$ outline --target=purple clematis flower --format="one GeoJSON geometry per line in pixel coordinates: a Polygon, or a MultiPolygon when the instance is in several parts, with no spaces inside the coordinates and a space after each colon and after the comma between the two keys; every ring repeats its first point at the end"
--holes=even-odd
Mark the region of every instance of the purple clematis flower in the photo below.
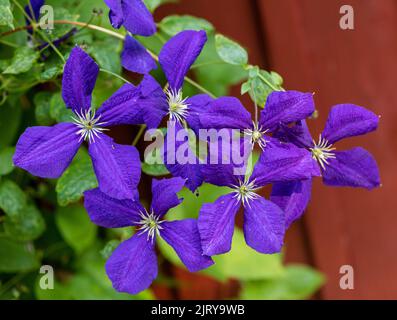
{"type": "MultiPolygon", "coordinates": [[[[235,174],[236,165],[231,164],[225,165],[220,158],[225,159],[227,152],[222,151],[217,153],[218,164],[211,164],[203,165],[202,171],[206,182],[220,186],[227,186],[231,188],[231,192],[218,198],[214,203],[203,204],[199,215],[198,224],[204,254],[211,256],[228,252],[231,247],[235,217],[242,204],[244,208],[244,232],[246,243],[251,247],[259,252],[267,254],[279,252],[282,248],[285,231],[285,216],[281,208],[257,194],[258,189],[268,184],[306,179],[318,174],[310,156],[306,151],[288,143],[283,143],[270,137],[266,149],[261,155],[253,170],[251,175],[235,174]]],[[[235,147],[231,152],[237,152],[235,147]]]]}
{"type": "MultiPolygon", "coordinates": [[[[341,104],[333,107],[330,112],[324,130],[317,141],[313,140],[305,121],[301,121],[293,127],[281,126],[276,134],[279,138],[292,143],[307,150],[312,156],[313,161],[322,172],[323,182],[329,186],[339,186],[362,187],[368,189],[372,189],[380,185],[379,171],[375,160],[369,152],[362,148],[358,147],[345,151],[337,151],[333,144],[347,137],[358,136],[376,130],[380,118],[372,112],[362,107],[351,104],[341,104]]],[[[287,227],[302,215],[311,197],[311,179],[308,180],[274,184],[271,197],[272,201],[276,203],[285,210],[287,227]]]]}
{"type": "Polygon", "coordinates": [[[199,118],[201,127],[210,129],[211,128],[220,129],[224,128],[239,129],[245,133],[251,140],[252,148],[257,143],[262,150],[266,149],[267,141],[267,134],[273,133],[277,129],[280,124],[286,124],[295,122],[306,118],[312,114],[315,110],[314,106],[313,95],[310,93],[303,93],[296,91],[274,91],[268,97],[264,109],[261,111],[259,121],[252,121],[251,115],[244,107],[238,99],[233,97],[223,97],[218,99],[213,102],[205,113],[200,113],[199,118]]]}
{"type": "Polygon", "coordinates": [[[127,31],[135,35],[148,36],[153,35],[156,31],[156,26],[152,15],[145,5],[142,0],[105,0],[105,4],[109,7],[110,11],[109,14],[109,18],[111,23],[114,28],[119,29],[123,25],[127,31]]]}
{"type": "Polygon", "coordinates": [[[133,237],[123,242],[113,253],[106,264],[106,271],[116,290],[132,294],[136,294],[149,287],[158,274],[155,248],[155,238],[160,235],[168,244],[172,246],[189,271],[195,272],[211,266],[213,262],[211,258],[202,254],[199,232],[196,219],[186,219],[178,221],[167,221],[163,220],[164,215],[172,208],[180,204],[183,200],[178,198],[177,194],[183,187],[185,183],[184,179],[177,178],[159,180],[153,179],[152,186],[153,198],[149,212],[138,201],[126,200],[117,200],[109,197],[97,189],[85,192],[85,206],[92,221],[101,226],[108,228],[114,228],[132,226],[136,227],[137,231],[133,237]]]}
{"type": "Polygon", "coordinates": [[[119,105],[106,102],[96,112],[91,106],[91,96],[99,70],[98,66],[91,57],[78,47],[74,47],[65,65],[62,86],[62,95],[67,107],[72,109],[74,116],[69,123],[60,123],[50,127],[39,126],[27,128],[18,141],[13,159],[15,165],[26,170],[34,175],[45,178],[59,178],[69,165],[82,143],[86,141],[89,146],[89,152],[98,181],[101,190],[111,196],[119,199],[132,198],[140,178],[140,161],[139,154],[135,147],[116,144],[113,139],[103,133],[107,127],[128,122],[131,108],[119,109],[119,105]]]}
{"type": "MultiPolygon", "coordinates": [[[[205,112],[208,106],[213,100],[208,94],[200,94],[189,98],[183,97],[182,88],[186,74],[201,52],[207,40],[205,31],[193,31],[187,30],[179,33],[170,39],[164,46],[159,55],[159,62],[163,69],[169,85],[164,92],[160,85],[149,75],[145,75],[144,79],[145,87],[144,91],[152,92],[152,95],[146,95],[147,99],[141,99],[140,103],[139,112],[131,122],[138,124],[139,122],[144,123],[150,128],[156,128],[164,117],[168,116],[177,132],[184,130],[184,127],[188,125],[191,129],[197,133],[200,126],[198,115],[202,112],[205,112]]],[[[166,167],[174,176],[178,176],[187,179],[186,186],[193,191],[202,184],[202,178],[199,165],[182,165],[165,162],[166,167]]],[[[129,99],[135,99],[135,96],[128,92],[128,85],[119,90],[122,92],[116,92],[115,97],[120,96],[117,100],[121,104],[125,104],[129,103],[129,99]]],[[[146,66],[151,63],[142,64],[140,59],[130,59],[130,68],[137,70],[145,71],[146,66]]],[[[168,158],[166,154],[171,151],[165,148],[164,160],[168,158]]],[[[176,149],[182,142],[175,141],[176,149]]],[[[167,135],[165,140],[174,138],[167,135]]],[[[132,43],[132,48],[136,45],[132,43]]]]}

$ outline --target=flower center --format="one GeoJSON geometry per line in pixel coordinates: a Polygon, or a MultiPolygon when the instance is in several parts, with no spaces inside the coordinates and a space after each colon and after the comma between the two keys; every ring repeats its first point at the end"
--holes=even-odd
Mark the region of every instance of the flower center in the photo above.
{"type": "Polygon", "coordinates": [[[72,116],[73,122],[81,129],[75,133],[81,136],[79,141],[84,140],[84,141],[95,142],[95,137],[99,138],[99,134],[103,131],[108,130],[108,129],[102,127],[106,122],[99,122],[101,115],[95,118],[95,111],[91,107],[88,111],[75,112],[75,116],[72,116]]]}
{"type": "Polygon", "coordinates": [[[231,187],[235,190],[233,190],[233,193],[235,193],[234,198],[235,198],[245,206],[247,203],[249,207],[249,202],[254,199],[259,198],[259,195],[254,191],[258,189],[255,186],[255,181],[250,181],[252,182],[239,180],[239,184],[238,185],[234,185],[231,187]]]}
{"type": "Polygon", "coordinates": [[[163,229],[160,224],[164,222],[165,221],[160,221],[160,217],[154,214],[154,212],[148,213],[145,209],[145,212],[140,212],[141,221],[135,222],[135,223],[139,225],[139,230],[142,230],[140,234],[148,233],[147,234],[147,239],[149,242],[149,238],[153,243],[154,238],[157,233],[158,237],[160,234],[160,230],[163,229]]]}
{"type": "Polygon", "coordinates": [[[167,96],[168,106],[169,104],[169,110],[168,114],[169,114],[171,120],[175,120],[179,122],[182,122],[186,117],[189,110],[188,111],[189,104],[186,102],[187,98],[183,98],[182,91],[182,90],[175,91],[171,89],[167,89],[165,92],[167,96]]]}
{"type": "Polygon", "coordinates": [[[251,138],[251,143],[253,146],[257,143],[262,150],[264,150],[266,146],[268,141],[265,138],[265,134],[270,130],[265,130],[261,127],[260,127],[258,123],[254,122],[253,123],[253,128],[251,129],[247,129],[243,132],[251,138]]]}
{"type": "Polygon", "coordinates": [[[317,144],[313,139],[313,144],[314,144],[313,148],[309,148],[312,154],[313,159],[315,159],[320,165],[323,170],[326,170],[325,165],[329,165],[328,160],[329,159],[335,158],[335,154],[336,153],[332,152],[336,148],[332,148],[332,144],[329,143],[326,139],[322,138],[321,133],[319,137],[319,141],[317,144]]]}

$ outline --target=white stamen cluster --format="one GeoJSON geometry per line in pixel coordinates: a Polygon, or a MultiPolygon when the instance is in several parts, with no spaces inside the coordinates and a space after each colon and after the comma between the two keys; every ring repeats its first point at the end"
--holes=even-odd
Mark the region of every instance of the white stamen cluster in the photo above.
{"type": "Polygon", "coordinates": [[[261,127],[260,127],[258,123],[254,122],[253,123],[253,128],[251,129],[245,129],[244,132],[247,135],[251,138],[251,142],[252,146],[254,146],[256,142],[262,150],[264,150],[268,141],[265,138],[265,134],[270,130],[265,130],[261,127]]]}
{"type": "Polygon", "coordinates": [[[79,141],[85,140],[83,141],[95,142],[95,138],[99,138],[99,134],[108,129],[101,127],[107,123],[105,122],[99,122],[101,115],[99,115],[96,119],[95,114],[95,110],[91,109],[86,110],[88,111],[75,112],[75,116],[72,116],[73,122],[81,129],[75,133],[81,136],[79,141]]]}
{"type": "Polygon", "coordinates": [[[147,233],[147,241],[151,240],[153,242],[154,238],[156,234],[160,237],[160,230],[163,229],[160,224],[164,222],[165,221],[160,221],[160,217],[154,214],[154,212],[148,213],[145,209],[145,212],[140,212],[141,221],[135,222],[135,223],[139,225],[139,230],[143,230],[138,234],[142,234],[147,233]]]}
{"type": "Polygon", "coordinates": [[[328,160],[329,159],[335,158],[335,154],[332,151],[336,148],[332,148],[332,144],[329,143],[326,139],[322,138],[321,133],[319,137],[319,141],[317,144],[313,139],[313,144],[314,144],[313,148],[309,148],[312,154],[313,159],[315,159],[320,165],[323,170],[326,170],[325,165],[329,165],[328,160]]]}
{"type": "Polygon", "coordinates": [[[167,96],[168,106],[169,104],[169,110],[168,115],[169,113],[170,120],[175,120],[179,122],[180,123],[185,119],[188,113],[189,109],[188,110],[189,104],[186,102],[187,98],[183,98],[182,91],[183,90],[180,90],[176,91],[171,89],[167,89],[165,92],[167,96]]]}
{"type": "Polygon", "coordinates": [[[252,200],[261,197],[254,191],[258,188],[255,187],[255,181],[250,181],[252,182],[239,180],[239,184],[238,185],[234,185],[231,187],[235,190],[233,190],[233,193],[235,193],[234,198],[235,198],[245,206],[247,203],[249,207],[250,205],[250,201],[252,200]]]}

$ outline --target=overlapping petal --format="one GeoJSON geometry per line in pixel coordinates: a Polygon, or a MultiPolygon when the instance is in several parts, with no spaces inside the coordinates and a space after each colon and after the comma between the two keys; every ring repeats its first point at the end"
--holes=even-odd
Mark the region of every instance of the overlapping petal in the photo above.
{"type": "Polygon", "coordinates": [[[92,222],[100,226],[107,228],[117,228],[130,226],[134,225],[141,220],[140,214],[146,211],[138,201],[128,200],[120,200],[110,197],[97,188],[84,192],[84,205],[92,222]]]}
{"type": "Polygon", "coordinates": [[[379,171],[375,160],[371,154],[363,148],[358,147],[345,151],[334,151],[335,157],[334,159],[329,159],[329,164],[323,172],[323,180],[326,185],[335,186],[340,186],[361,187],[371,189],[378,187],[380,184],[380,180],[379,171]]]}
{"type": "Polygon", "coordinates": [[[301,148],[309,148],[313,146],[313,140],[305,120],[297,122],[294,126],[290,127],[286,125],[281,124],[273,134],[273,137],[277,138],[281,141],[293,143],[295,145],[301,148]]]}
{"type": "Polygon", "coordinates": [[[105,0],[106,5],[110,8],[109,17],[111,23],[113,27],[118,29],[123,25],[125,29],[135,35],[149,36],[153,35],[156,31],[156,26],[153,17],[150,12],[146,7],[142,0],[105,0]]]}
{"type": "Polygon", "coordinates": [[[190,189],[193,193],[203,182],[201,170],[200,160],[190,145],[189,140],[189,132],[185,129],[182,126],[179,122],[171,121],[168,124],[168,130],[166,135],[162,152],[164,164],[174,177],[180,177],[186,179],[186,187],[190,189]]]}
{"type": "Polygon", "coordinates": [[[47,127],[39,126],[27,128],[20,137],[17,143],[13,161],[16,166],[21,168],[36,176],[44,178],[57,178],[61,176],[65,169],[69,166],[81,143],[77,134],[78,128],[73,123],[61,123],[51,127],[47,127]]]}
{"type": "Polygon", "coordinates": [[[136,188],[140,179],[141,170],[140,169],[140,160],[139,153],[135,147],[116,144],[113,139],[102,133],[95,141],[90,143],[89,148],[89,153],[92,159],[94,168],[98,181],[100,190],[112,197],[118,199],[134,199],[136,188]]]}
{"type": "Polygon", "coordinates": [[[242,129],[240,130],[248,129],[252,127],[252,122],[251,115],[245,108],[241,103],[239,99],[232,97],[222,97],[213,101],[208,107],[206,113],[201,113],[199,117],[202,128],[213,128],[218,129],[227,128],[242,129]]]}
{"type": "Polygon", "coordinates": [[[91,97],[99,71],[99,67],[91,57],[86,52],[76,45],[72,50],[64,68],[62,83],[62,96],[67,107],[72,109],[74,112],[81,113],[91,108],[91,97]]]}
{"type": "Polygon", "coordinates": [[[184,200],[178,197],[177,193],[182,190],[185,184],[185,179],[178,177],[167,179],[157,180],[159,179],[152,179],[152,202],[151,206],[155,214],[159,216],[162,216],[168,212],[168,210],[180,204],[184,200]]]}
{"type": "Polygon", "coordinates": [[[304,149],[295,146],[289,143],[282,143],[274,139],[272,139],[267,145],[266,149],[262,152],[258,161],[255,166],[252,174],[250,178],[251,181],[255,181],[255,186],[262,186],[273,183],[307,179],[311,178],[313,176],[319,176],[321,173],[317,164],[313,159],[310,152],[304,149]]]}
{"type": "Polygon", "coordinates": [[[203,205],[200,211],[198,221],[198,227],[200,234],[203,253],[209,256],[221,254],[230,251],[234,229],[234,225],[235,217],[240,207],[240,203],[235,198],[232,193],[220,197],[213,203],[207,203],[203,205]]]}
{"type": "MultiPolygon", "coordinates": [[[[232,130],[223,129],[225,134],[224,139],[220,136],[218,139],[212,140],[208,143],[208,153],[206,162],[202,164],[201,169],[204,181],[219,186],[229,186],[237,185],[239,180],[243,180],[247,169],[249,156],[251,152],[251,145],[248,140],[239,138],[234,138],[232,130]]],[[[223,131],[219,131],[220,134],[223,131]]]]}
{"type": "Polygon", "coordinates": [[[322,137],[332,144],[344,138],[366,134],[377,129],[379,121],[379,117],[371,111],[359,106],[351,104],[342,104],[332,107],[331,111],[330,111],[322,137]]]}
{"type": "Polygon", "coordinates": [[[198,135],[199,133],[199,129],[203,128],[200,123],[200,118],[199,120],[200,115],[208,112],[211,103],[214,99],[209,96],[210,95],[204,94],[198,94],[187,99],[186,102],[188,105],[188,113],[186,117],[186,121],[191,129],[198,135]]]}
{"type": "Polygon", "coordinates": [[[149,75],[146,75],[137,88],[131,84],[125,84],[118,90],[107,100],[103,104],[97,111],[97,115],[101,116],[100,121],[105,123],[106,127],[123,124],[145,124],[150,128],[157,128],[161,121],[167,112],[167,105],[166,98],[161,88],[154,78],[149,75]]]}
{"type": "Polygon", "coordinates": [[[209,256],[203,255],[200,239],[200,235],[197,226],[197,221],[194,219],[187,219],[179,221],[165,221],[162,225],[163,229],[161,231],[160,235],[168,244],[172,246],[182,261],[190,272],[196,272],[212,265],[213,261],[209,256]]]}
{"type": "Polygon", "coordinates": [[[250,201],[249,205],[245,206],[244,215],[244,226],[243,226],[246,243],[251,247],[260,253],[269,254],[280,252],[283,245],[283,241],[285,233],[285,219],[283,211],[278,206],[262,197],[250,201]]]}
{"type": "Polygon", "coordinates": [[[284,211],[285,215],[285,227],[288,228],[291,224],[302,216],[309,202],[311,197],[312,182],[311,178],[306,180],[286,182],[282,182],[273,184],[270,200],[277,205],[284,211]]]}
{"type": "Polygon", "coordinates": [[[273,130],[280,124],[286,124],[306,119],[309,116],[315,111],[313,96],[311,93],[304,93],[296,91],[276,91],[271,93],[268,97],[264,108],[261,112],[259,123],[263,129],[273,130]]]}
{"type": "Polygon", "coordinates": [[[152,70],[157,68],[156,62],[152,57],[147,51],[145,47],[132,37],[128,35],[125,38],[123,50],[121,54],[121,62],[123,67],[128,70],[134,72],[142,74],[147,74],[152,70]]]}
{"type": "Polygon", "coordinates": [[[108,260],[105,267],[108,276],[112,282],[114,288],[120,292],[126,292],[132,294],[136,294],[148,288],[157,276],[158,272],[157,259],[154,248],[154,242],[148,241],[146,235],[135,234],[133,237],[125,241],[119,245],[108,260]]]}
{"type": "Polygon", "coordinates": [[[191,66],[195,61],[201,52],[207,40],[207,37],[205,31],[197,31],[187,30],[179,33],[170,39],[163,47],[159,55],[159,61],[162,67],[168,81],[171,89],[177,91],[182,87],[185,77],[191,66]]]}

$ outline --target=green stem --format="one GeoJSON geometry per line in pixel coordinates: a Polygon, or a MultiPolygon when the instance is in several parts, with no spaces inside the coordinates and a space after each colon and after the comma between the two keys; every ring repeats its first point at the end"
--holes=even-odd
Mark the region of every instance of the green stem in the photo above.
{"type": "Polygon", "coordinates": [[[46,34],[39,29],[41,28],[35,28],[38,26],[25,11],[23,7],[21,6],[17,0],[12,0],[13,2],[28,20],[33,27],[33,29],[37,31],[40,35],[52,48],[61,59],[64,62],[62,63],[66,63],[64,56],[62,54],[56,47],[49,38],[45,35],[46,34]]]}
{"type": "Polygon", "coordinates": [[[185,77],[185,81],[196,87],[198,89],[204,93],[205,93],[211,97],[211,98],[215,99],[217,97],[214,94],[209,91],[193,80],[187,77],[185,77]]]}
{"type": "MultiPolygon", "coordinates": [[[[62,20],[54,20],[53,23],[56,24],[66,24],[79,26],[104,33],[116,38],[120,40],[124,40],[125,36],[121,34],[108,29],[96,25],[84,23],[76,21],[62,20]]],[[[184,77],[186,81],[194,86],[201,91],[207,94],[213,98],[216,98],[216,96],[193,80],[188,77],[184,77]]],[[[30,26],[19,27],[17,28],[0,34],[0,38],[9,35],[13,33],[32,28],[35,28],[39,25],[33,24],[30,26]]],[[[158,62],[158,56],[149,50],[147,50],[150,55],[158,62]]]]}
{"type": "Polygon", "coordinates": [[[200,68],[203,67],[208,66],[221,64],[225,64],[225,62],[221,61],[211,61],[207,62],[194,64],[191,68],[192,69],[200,68]]]}
{"type": "Polygon", "coordinates": [[[15,44],[4,40],[0,40],[0,43],[11,47],[18,48],[19,46],[15,44]]]}
{"type": "Polygon", "coordinates": [[[131,83],[131,82],[119,75],[109,70],[107,70],[102,68],[98,69],[102,72],[112,75],[123,81],[127,83],[131,83]]]}
{"type": "Polygon", "coordinates": [[[144,132],[146,128],[146,125],[142,124],[140,127],[140,128],[132,143],[133,146],[137,146],[136,145],[144,132]]]}

